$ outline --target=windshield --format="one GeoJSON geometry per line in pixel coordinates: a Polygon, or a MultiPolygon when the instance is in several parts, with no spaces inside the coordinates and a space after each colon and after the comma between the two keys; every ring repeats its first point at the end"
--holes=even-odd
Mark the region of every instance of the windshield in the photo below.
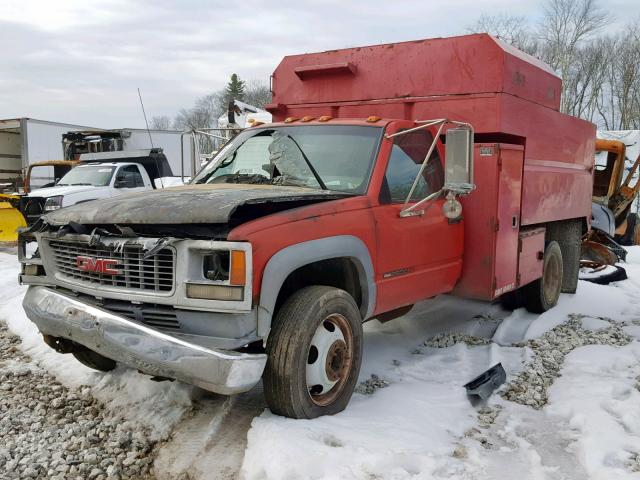
{"type": "Polygon", "coordinates": [[[192,183],[201,184],[226,183],[288,185],[332,190],[360,194],[366,191],[373,162],[379,144],[382,128],[365,126],[316,125],[269,128],[244,131],[222,149],[216,157],[195,177],[192,183]]]}
{"type": "Polygon", "coordinates": [[[67,174],[63,176],[57,184],[57,186],[80,185],[105,186],[109,185],[111,178],[116,167],[114,166],[91,165],[89,166],[79,166],[70,170],[67,174]]]}

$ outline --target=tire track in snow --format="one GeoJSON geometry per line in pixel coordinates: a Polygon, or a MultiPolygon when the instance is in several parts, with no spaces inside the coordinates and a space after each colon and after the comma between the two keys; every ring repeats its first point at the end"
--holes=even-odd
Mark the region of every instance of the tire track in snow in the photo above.
{"type": "Polygon", "coordinates": [[[154,469],[158,479],[175,479],[184,480],[209,479],[232,480],[238,479],[247,441],[247,433],[250,429],[253,418],[261,414],[265,407],[261,383],[249,392],[229,397],[199,391],[200,398],[194,401],[194,409],[189,417],[180,422],[172,434],[172,438],[158,449],[154,469]]]}

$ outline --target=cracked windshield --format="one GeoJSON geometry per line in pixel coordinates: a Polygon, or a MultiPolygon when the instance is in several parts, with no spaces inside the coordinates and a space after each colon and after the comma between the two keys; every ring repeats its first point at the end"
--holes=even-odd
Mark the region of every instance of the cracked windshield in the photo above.
{"type": "Polygon", "coordinates": [[[316,126],[284,127],[245,131],[221,151],[196,177],[193,183],[200,184],[230,183],[284,185],[339,191],[357,194],[364,193],[367,187],[373,161],[378,147],[382,129],[378,127],[358,126],[316,126]]]}

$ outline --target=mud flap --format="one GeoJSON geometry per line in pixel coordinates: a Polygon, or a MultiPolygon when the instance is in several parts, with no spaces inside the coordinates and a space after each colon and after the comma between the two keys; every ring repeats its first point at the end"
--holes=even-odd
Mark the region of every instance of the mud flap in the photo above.
{"type": "Polygon", "coordinates": [[[501,363],[498,363],[469,382],[464,385],[468,396],[474,400],[478,398],[482,400],[488,399],[496,388],[503,384],[506,380],[506,373],[501,363]]]}

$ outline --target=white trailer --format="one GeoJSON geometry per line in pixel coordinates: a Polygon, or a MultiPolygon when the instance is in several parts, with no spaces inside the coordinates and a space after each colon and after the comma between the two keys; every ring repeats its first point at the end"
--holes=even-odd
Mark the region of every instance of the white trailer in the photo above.
{"type": "MultiPolygon", "coordinates": [[[[22,183],[22,178],[28,166],[39,161],[71,159],[65,156],[65,148],[63,144],[63,135],[72,132],[88,132],[95,133],[112,132],[122,139],[116,150],[139,150],[153,147],[162,148],[172,170],[173,175],[191,177],[194,173],[195,157],[191,155],[192,149],[191,136],[176,130],[170,130],[122,129],[109,130],[77,125],[26,118],[0,120],[0,184],[7,183],[13,187],[8,190],[18,190],[22,183]]],[[[54,180],[53,167],[39,167],[32,178],[32,187],[37,188],[54,180]]],[[[96,151],[103,151],[100,147],[96,146],[96,151]]]]}
{"type": "MultiPolygon", "coordinates": [[[[55,122],[45,121],[30,118],[0,119],[0,183],[10,183],[17,186],[21,184],[22,175],[28,166],[33,163],[46,160],[63,160],[62,134],[71,131],[86,129],[91,127],[55,122]]],[[[53,176],[53,171],[43,170],[37,174],[42,178],[34,178],[36,185],[47,183],[53,180],[49,175],[53,176]]]]}

